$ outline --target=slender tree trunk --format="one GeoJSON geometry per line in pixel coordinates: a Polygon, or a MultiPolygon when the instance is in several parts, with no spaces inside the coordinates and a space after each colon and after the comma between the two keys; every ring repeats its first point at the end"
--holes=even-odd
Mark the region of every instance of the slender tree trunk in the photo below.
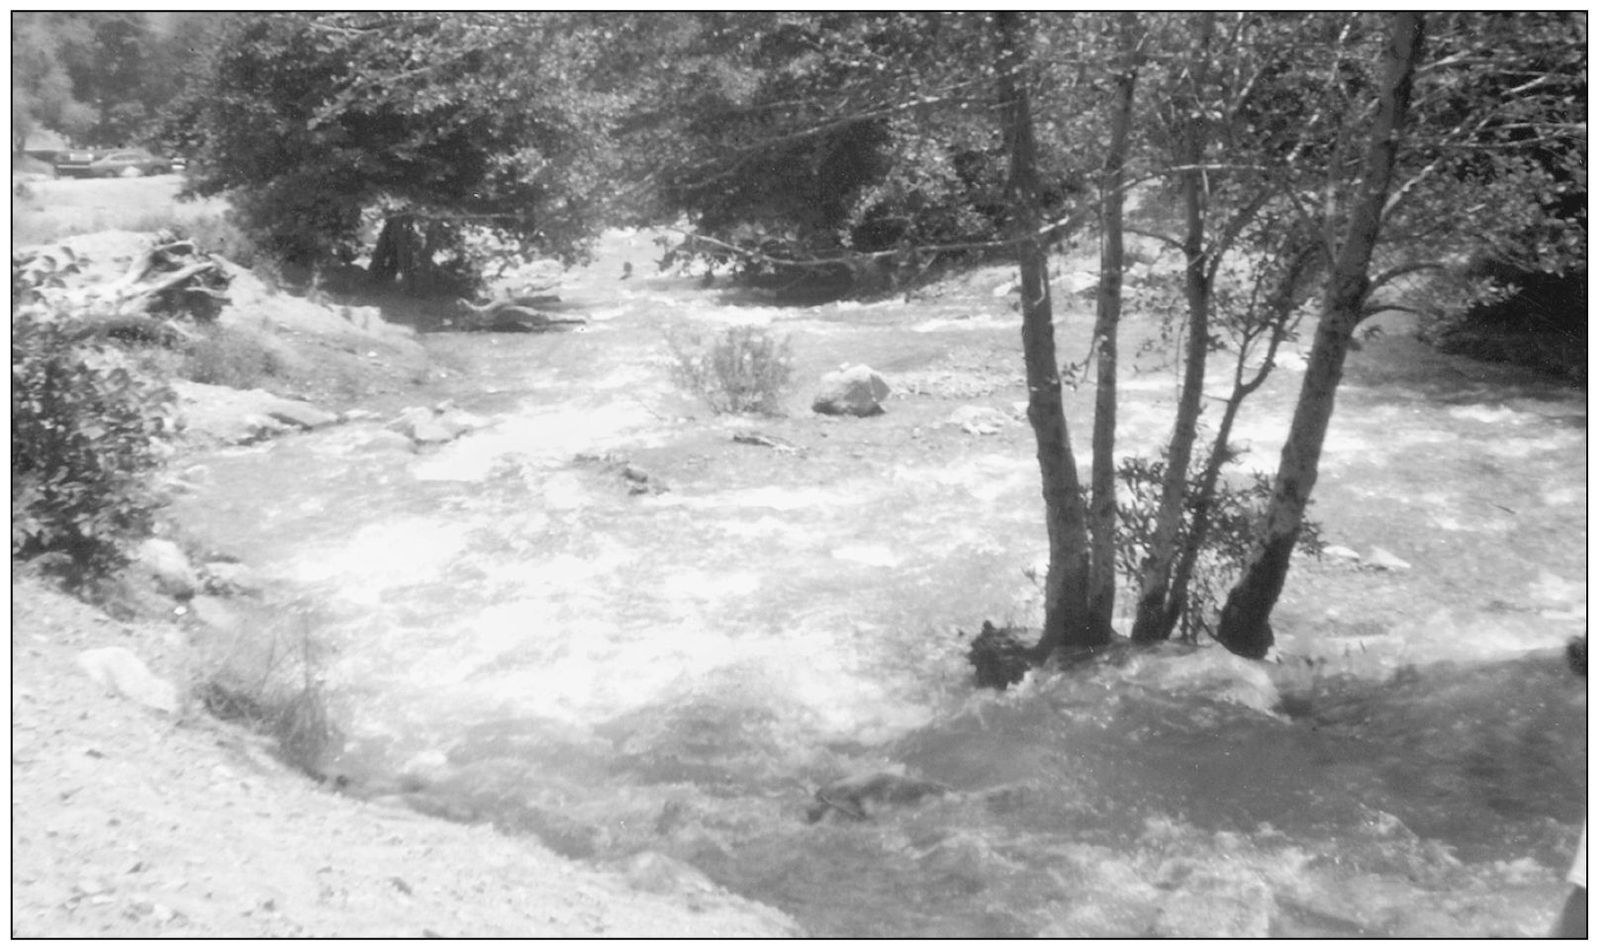
{"type": "Polygon", "coordinates": [[[1012,198],[1021,287],[1022,335],[1029,400],[1028,416],[1035,435],[1050,548],[1049,563],[1045,580],[1046,607],[1044,631],[1032,654],[1036,662],[1044,662],[1055,648],[1083,648],[1105,643],[1104,637],[1094,641],[1088,613],[1089,567],[1086,515],[1064,410],[1043,241],[1038,234],[1038,179],[1029,92],[1024,77],[1030,27],[1022,13],[998,11],[995,16],[999,46],[996,70],[1003,121],[1003,137],[1010,160],[1009,192],[1012,198]]]}
{"type": "Polygon", "coordinates": [[[1120,32],[1126,55],[1115,79],[1110,142],[1104,163],[1101,210],[1103,241],[1101,274],[1098,288],[1095,339],[1097,377],[1092,436],[1091,489],[1091,557],[1090,622],[1103,641],[1110,640],[1116,585],[1116,533],[1117,511],[1115,470],[1117,339],[1122,304],[1124,203],[1126,192],[1124,173],[1127,157],[1140,50],[1137,16],[1132,10],[1120,13],[1120,32]]]}
{"type": "Polygon", "coordinates": [[[1228,596],[1220,616],[1219,641],[1237,655],[1261,659],[1274,643],[1269,619],[1281,593],[1306,507],[1318,474],[1318,465],[1350,341],[1368,294],[1370,262],[1394,170],[1399,137],[1409,116],[1414,66],[1423,44],[1424,13],[1395,13],[1390,40],[1383,61],[1380,105],[1371,137],[1364,178],[1346,238],[1328,286],[1322,314],[1275,483],[1259,549],[1228,596]]]}
{"type": "Polygon", "coordinates": [[[1280,282],[1269,298],[1265,322],[1271,335],[1268,347],[1257,370],[1250,379],[1243,379],[1244,351],[1238,364],[1235,382],[1226,403],[1215,439],[1189,505],[1190,524],[1178,554],[1178,562],[1170,580],[1163,619],[1164,637],[1176,628],[1187,604],[1190,582],[1211,525],[1210,516],[1223,466],[1230,458],[1229,442],[1240,407],[1267,379],[1273,368],[1275,355],[1294,312],[1300,303],[1299,289],[1308,280],[1319,253],[1318,246],[1300,236],[1287,248],[1288,256],[1280,282]]]}
{"type": "MultiPolygon", "coordinates": [[[[1210,283],[1204,244],[1205,216],[1202,170],[1189,170],[1180,175],[1186,225],[1183,246],[1186,262],[1185,287],[1188,310],[1188,326],[1184,369],[1154,528],[1141,569],[1135,621],[1130,636],[1137,643],[1167,640],[1174,626],[1168,608],[1170,578],[1176,566],[1194,566],[1194,555],[1191,563],[1176,563],[1197,422],[1200,417],[1208,346],[1210,283]]],[[[1189,167],[1203,164],[1202,117],[1192,112],[1183,129],[1180,154],[1181,164],[1189,167]]],[[[1192,81],[1185,94],[1197,96],[1208,57],[1214,18],[1212,12],[1199,14],[1201,31],[1192,66],[1192,81]]]]}

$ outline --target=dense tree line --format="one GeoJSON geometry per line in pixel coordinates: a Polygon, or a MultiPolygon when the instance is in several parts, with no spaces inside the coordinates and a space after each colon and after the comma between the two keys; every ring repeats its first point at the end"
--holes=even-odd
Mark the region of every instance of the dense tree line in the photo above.
{"type": "Polygon", "coordinates": [[[1313,539],[1305,514],[1348,349],[1370,316],[1394,307],[1442,316],[1503,300],[1505,272],[1580,273],[1585,256],[1586,16],[1549,13],[744,13],[653,14],[272,13],[181,17],[163,24],[130,14],[33,14],[18,23],[36,45],[14,48],[13,148],[31,121],[94,140],[146,128],[194,156],[189,186],[197,194],[229,194],[255,240],[310,272],[369,255],[371,275],[418,292],[470,292],[488,247],[578,258],[603,226],[680,223],[682,258],[732,264],[740,277],[785,291],[832,294],[893,287],[938,267],[990,257],[1017,261],[1030,410],[1043,484],[1049,547],[1044,632],[1024,660],[1102,647],[1112,639],[1121,581],[1133,595],[1136,642],[1206,631],[1238,654],[1261,657],[1274,642],[1270,621],[1292,554],[1313,539]],[[1137,309],[1160,314],[1180,342],[1176,423],[1156,455],[1120,456],[1116,438],[1118,344],[1137,309]],[[1071,239],[1099,246],[1094,411],[1087,424],[1070,425],[1062,390],[1074,376],[1057,353],[1047,256],[1071,239]],[[1239,407],[1270,375],[1277,352],[1308,334],[1309,364],[1278,472],[1248,493],[1222,484],[1239,407]],[[1126,267],[1125,241],[1141,236],[1164,246],[1172,261],[1141,282],[1126,267]],[[1205,363],[1216,354],[1233,360],[1230,388],[1207,392],[1205,363]],[[1071,429],[1090,432],[1094,461],[1081,479],[1071,429]]]}

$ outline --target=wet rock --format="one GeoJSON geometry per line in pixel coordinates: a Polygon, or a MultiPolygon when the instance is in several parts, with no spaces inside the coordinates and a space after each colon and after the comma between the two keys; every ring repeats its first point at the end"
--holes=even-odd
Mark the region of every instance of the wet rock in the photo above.
{"type": "Polygon", "coordinates": [[[1174,876],[1179,884],[1167,895],[1150,934],[1162,937],[1189,938],[1267,938],[1276,906],[1273,892],[1268,883],[1250,870],[1227,864],[1176,866],[1174,876]]]}
{"type": "Polygon", "coordinates": [[[271,407],[268,414],[277,421],[306,430],[311,430],[330,426],[341,422],[341,417],[305,402],[283,400],[271,407]]]}
{"type": "Polygon", "coordinates": [[[246,444],[298,430],[337,423],[339,417],[303,402],[284,398],[260,389],[243,390],[178,380],[173,383],[185,424],[185,436],[192,441],[232,444],[246,444]]]}
{"type": "Polygon", "coordinates": [[[363,452],[405,451],[411,448],[414,443],[407,435],[394,430],[380,430],[367,437],[356,446],[356,450],[363,452]]]}
{"type": "Polygon", "coordinates": [[[153,674],[133,652],[123,646],[88,650],[79,654],[77,664],[94,681],[111,692],[147,707],[169,714],[176,714],[180,706],[178,691],[171,683],[153,674]]]}
{"type": "Polygon", "coordinates": [[[1322,555],[1325,559],[1342,563],[1357,563],[1361,558],[1358,552],[1348,547],[1336,544],[1327,544],[1323,546],[1322,555]]]}
{"type": "Polygon", "coordinates": [[[417,444],[437,444],[450,442],[459,434],[447,425],[433,419],[416,422],[406,429],[406,434],[417,444]]]}
{"type": "Polygon", "coordinates": [[[159,538],[148,538],[136,547],[134,557],[136,567],[152,580],[157,589],[167,595],[182,599],[192,597],[197,592],[198,582],[196,574],[183,551],[172,541],[159,538]]]}
{"type": "Polygon", "coordinates": [[[445,753],[436,749],[429,749],[417,753],[403,764],[400,772],[403,776],[418,782],[420,786],[428,786],[445,782],[453,773],[454,769],[445,753]]]}
{"type": "Polygon", "coordinates": [[[813,411],[824,414],[864,417],[883,413],[882,401],[890,394],[890,387],[880,374],[867,365],[857,365],[823,375],[812,403],[813,411]]]}
{"type": "Polygon", "coordinates": [[[215,560],[204,563],[201,568],[203,576],[202,585],[205,591],[215,594],[237,595],[258,589],[261,585],[260,581],[249,567],[242,563],[223,560],[215,560]]]}
{"type": "Polygon", "coordinates": [[[445,402],[433,408],[412,407],[405,410],[389,424],[388,428],[409,438],[415,445],[423,445],[447,443],[470,431],[486,426],[490,423],[481,417],[459,410],[445,402]]]}
{"type": "Polygon", "coordinates": [[[824,786],[816,792],[816,800],[807,810],[807,822],[815,823],[832,813],[856,820],[865,820],[875,813],[867,806],[914,805],[928,797],[942,795],[951,789],[938,783],[885,772],[840,779],[824,786]]]}
{"type": "Polygon", "coordinates": [[[1362,560],[1360,564],[1367,568],[1383,571],[1400,571],[1409,569],[1411,564],[1388,551],[1380,547],[1372,547],[1362,560]]]}

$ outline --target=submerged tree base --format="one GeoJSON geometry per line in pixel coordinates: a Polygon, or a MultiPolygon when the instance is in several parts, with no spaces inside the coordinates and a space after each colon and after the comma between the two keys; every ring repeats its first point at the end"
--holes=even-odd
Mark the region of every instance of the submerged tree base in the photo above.
{"type": "Polygon", "coordinates": [[[968,660],[974,669],[974,682],[979,687],[987,687],[1003,690],[1021,680],[1033,665],[1030,647],[1015,634],[1018,630],[1008,627],[996,627],[986,619],[979,634],[973,638],[969,647],[968,660]]]}

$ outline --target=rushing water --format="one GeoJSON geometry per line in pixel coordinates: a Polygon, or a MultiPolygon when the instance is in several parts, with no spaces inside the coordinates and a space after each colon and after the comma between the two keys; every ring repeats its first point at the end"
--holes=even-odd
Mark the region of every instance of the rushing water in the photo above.
{"type": "MultiPolygon", "coordinates": [[[[1509,633],[1474,661],[1258,667],[1180,648],[1135,656],[995,694],[971,690],[956,627],[1025,609],[1019,569],[1039,556],[1031,454],[922,455],[924,440],[895,466],[869,440],[826,477],[808,455],[744,454],[742,477],[721,462],[735,450],[727,427],[677,422],[653,331],[678,304],[651,298],[632,308],[596,308],[593,333],[531,337],[438,337],[430,344],[460,372],[429,395],[487,416],[489,426],[449,446],[416,455],[363,424],[214,454],[179,512],[193,534],[271,577],[277,596],[312,604],[347,745],[331,763],[362,793],[452,819],[491,822],[576,858],[610,861],[650,849],[687,862],[726,888],[790,912],[813,935],[1536,934],[1546,926],[1585,800],[1585,695],[1557,657],[1568,623],[1509,633]],[[842,776],[882,770],[944,783],[951,792],[863,820],[804,818],[814,788],[842,776]],[[631,496],[619,471],[627,456],[672,486],[631,496]]],[[[840,424],[819,436],[840,451],[856,430],[840,424]]],[[[816,323],[798,324],[807,350],[831,334],[816,323]]]]}

